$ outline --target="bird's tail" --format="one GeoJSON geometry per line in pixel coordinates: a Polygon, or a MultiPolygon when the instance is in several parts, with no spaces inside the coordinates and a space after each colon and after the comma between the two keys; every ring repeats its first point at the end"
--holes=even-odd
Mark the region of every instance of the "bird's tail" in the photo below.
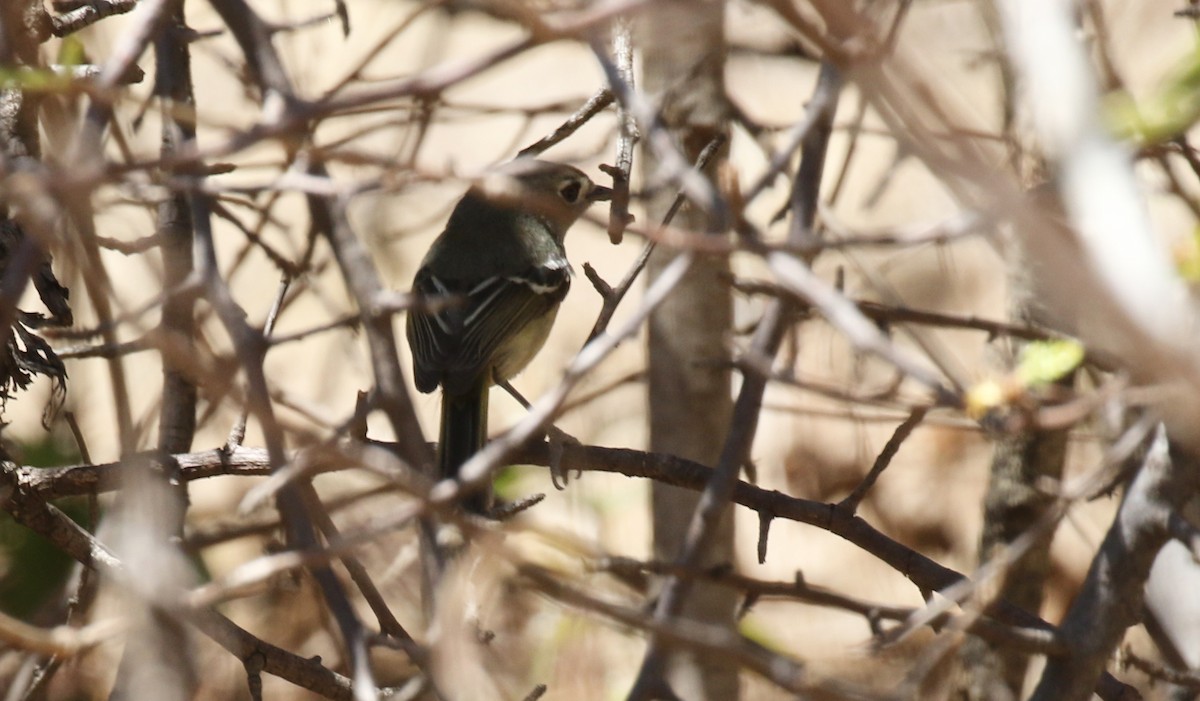
{"type": "MultiPolygon", "coordinates": [[[[469,388],[468,392],[453,395],[443,392],[439,447],[437,448],[441,479],[458,478],[460,467],[485,445],[487,434],[487,409],[490,383],[483,378],[469,388]]],[[[478,514],[486,513],[491,503],[491,491],[490,486],[474,491],[460,501],[465,509],[478,514]]]]}

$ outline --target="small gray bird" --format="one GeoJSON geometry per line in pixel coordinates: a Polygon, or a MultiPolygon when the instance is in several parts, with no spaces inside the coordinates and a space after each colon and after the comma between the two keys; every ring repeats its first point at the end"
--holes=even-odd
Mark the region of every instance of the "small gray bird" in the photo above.
{"type": "MultiPolygon", "coordinates": [[[[407,318],[407,335],[412,352],[416,387],[425,394],[442,387],[442,408],[438,458],[442,478],[456,478],[460,467],[487,441],[487,398],[491,385],[507,381],[524,369],[544,344],[569,285],[571,273],[563,243],[566,232],[592,202],[610,199],[612,190],[594,184],[583,172],[571,166],[532,159],[518,159],[499,168],[470,190],[456,205],[445,228],[426,254],[413,282],[413,291],[427,297],[449,297],[449,303],[435,312],[413,310],[407,318]]],[[[483,514],[490,505],[490,492],[464,499],[465,508],[483,514]]]]}

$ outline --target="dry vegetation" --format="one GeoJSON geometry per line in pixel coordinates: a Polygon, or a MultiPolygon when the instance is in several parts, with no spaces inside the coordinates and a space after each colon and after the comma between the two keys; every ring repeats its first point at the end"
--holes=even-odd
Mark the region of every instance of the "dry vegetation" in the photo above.
{"type": "Polygon", "coordinates": [[[1196,114],[1195,20],[1168,2],[995,0],[696,2],[695,12],[724,11],[723,70],[727,135],[700,178],[658,95],[619,78],[631,58],[613,50],[628,19],[636,68],[649,37],[636,28],[665,2],[161,0],[3,1],[0,53],[0,315],[7,343],[0,537],[0,699],[666,699],[659,650],[688,649],[738,667],[743,698],[892,699],[1183,699],[1200,686],[1195,513],[1200,382],[1188,285],[1197,279],[1200,161],[1186,136],[1196,114]],[[457,197],[489,167],[531,147],[613,185],[628,114],[640,131],[627,184],[634,216],[617,244],[607,234],[620,214],[596,206],[566,241],[577,275],[548,345],[515,384],[533,409],[492,391],[492,445],[467,475],[525,510],[498,520],[467,519],[452,508],[462,486],[428,480],[439,400],[414,392],[402,330],[412,274],[457,197]],[[646,315],[671,291],[671,268],[646,281],[638,258],[649,241],[682,265],[726,257],[734,324],[722,347],[683,362],[696,372],[732,369],[727,455],[707,466],[648,451],[646,315]],[[706,492],[713,510],[735,500],[735,560],[702,569],[704,538],[663,560],[652,557],[649,481],[706,492]],[[742,608],[731,628],[685,620],[671,609],[697,579],[733,589],[742,608]],[[659,226],[642,203],[664,191],[715,227],[659,226]],[[641,172],[646,152],[667,166],[641,172]]]}

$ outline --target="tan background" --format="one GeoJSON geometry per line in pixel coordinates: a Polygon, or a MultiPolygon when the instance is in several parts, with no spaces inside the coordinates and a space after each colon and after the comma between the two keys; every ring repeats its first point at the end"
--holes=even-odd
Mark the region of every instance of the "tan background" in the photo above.
{"type": "MultiPolygon", "coordinates": [[[[473,175],[548,132],[566,115],[562,111],[534,118],[481,113],[564,103],[570,110],[601,86],[602,73],[585,47],[560,42],[539,48],[452,89],[416,160],[421,175],[473,175]]],[[[960,571],[972,571],[990,444],[974,425],[936,414],[911,438],[864,505],[862,515],[883,531],[960,571]]],[[[772,387],[754,451],[761,486],[815,499],[838,499],[864,474],[903,413],[864,405],[846,416],[845,404],[795,389],[772,387]]],[[[336,120],[319,128],[315,140],[324,144],[376,123],[384,127],[349,143],[363,163],[333,167],[341,183],[384,178],[385,188],[354,200],[353,221],[393,288],[406,290],[417,263],[464,185],[459,181],[406,184],[389,165],[411,149],[407,114],[398,109],[336,120]]],[[[880,298],[858,266],[869,268],[911,307],[998,318],[1006,314],[1004,243],[975,237],[943,247],[823,255],[817,270],[829,276],[844,267],[848,294],[880,298]]],[[[642,648],[636,636],[538,601],[518,626],[534,645],[526,665],[511,663],[515,689],[541,680],[552,685],[548,698],[617,699],[627,688],[642,648]]],[[[934,224],[957,211],[950,194],[914,158],[897,161],[897,144],[870,114],[843,195],[834,209],[838,223],[864,231],[934,224]]],[[[919,594],[905,579],[874,559],[817,529],[777,521],[772,528],[768,562],[754,564],[756,517],[738,512],[739,567],[760,577],[787,580],[800,569],[808,582],[878,602],[920,606],[919,594]]],[[[324,436],[352,413],[356,391],[370,386],[362,337],[337,331],[271,350],[267,370],[272,387],[305,412],[283,409],[279,415],[295,428],[293,445],[324,436]]],[[[545,491],[550,498],[528,517],[530,525],[614,554],[643,557],[648,553],[647,484],[590,474],[557,493],[542,471],[522,472],[514,492],[545,491]]],[[[997,82],[974,3],[940,1],[915,3],[901,39],[927,70],[954,84],[965,111],[983,129],[998,126],[997,82]]],[[[810,661],[815,672],[881,678],[881,665],[862,666],[870,633],[863,619],[830,610],[764,600],[744,622],[761,641],[810,661]]],[[[318,97],[417,7],[409,2],[349,0],[352,34],[344,40],[333,22],[279,37],[278,45],[301,95],[318,97]]],[[[1105,2],[1116,63],[1136,95],[1148,92],[1195,41],[1188,23],[1169,17],[1177,2],[1105,2]]],[[[372,62],[365,75],[384,80],[472,57],[521,35],[512,27],[471,12],[421,18],[372,62]]],[[[726,79],[733,101],[764,125],[786,127],[798,119],[816,76],[812,64],[743,52],[730,58],[726,79]]],[[[194,66],[203,145],[219,142],[226,128],[243,128],[256,117],[255,103],[231,77],[241,60],[229,36],[196,44],[194,66]]],[[[557,425],[585,443],[641,449],[646,441],[644,388],[634,382],[566,415],[557,425]]],[[[824,322],[813,321],[799,334],[797,374],[808,381],[871,390],[891,377],[877,365],[860,360],[824,322]]],[[[599,310],[599,296],[579,274],[547,347],[515,385],[531,398],[547,389],[580,346],[599,310]]],[[[1113,503],[1105,501],[1074,510],[1054,543],[1054,585],[1043,615],[1057,618],[1103,534],[1113,503]]],[[[95,460],[117,458],[107,376],[100,360],[70,362],[69,407],[77,413],[95,460]]],[[[323,273],[297,282],[312,290],[279,319],[277,334],[316,326],[353,310],[342,284],[328,265],[323,273]]],[[[578,273],[587,260],[611,283],[621,278],[641,244],[635,237],[613,248],[600,228],[586,221],[573,230],[567,246],[578,273]]],[[[1006,347],[977,333],[928,333],[968,382],[995,373],[1006,347]]],[[[161,286],[157,260],[105,251],[105,262],[127,311],[153,301],[161,286]]],[[[277,288],[279,273],[254,250],[231,276],[235,293],[254,322],[263,319],[277,288]]],[[[153,442],[160,369],[154,352],[126,358],[144,448],[153,442]]],[[[102,234],[131,241],[153,231],[152,211],[127,201],[128,191],[97,196],[102,234]]],[[[610,113],[546,155],[574,163],[599,179],[598,163],[612,160],[610,113]]],[[[302,250],[308,230],[302,197],[283,195],[264,239],[292,258],[302,250]]],[[[227,479],[194,485],[192,519],[201,521],[229,514],[250,481],[227,479]]],[[[260,184],[275,178],[282,148],[271,143],[234,156],[239,170],[218,182],[260,184]]],[[[642,367],[643,340],[633,339],[603,364],[579,392],[580,396],[642,367]]],[[[731,9],[731,37],[759,45],[780,32],[767,13],[735,4],[731,9]]],[[[413,552],[381,545],[369,550],[384,584],[412,595],[405,573],[413,552]]],[[[744,185],[755,180],[765,163],[763,151],[744,131],[734,130],[732,164],[744,185]]],[[[38,440],[41,407],[35,393],[9,406],[10,436],[38,440]]],[[[217,575],[261,552],[260,540],[244,539],[206,552],[205,564],[217,575]]],[[[1148,192],[1165,241],[1183,240],[1191,234],[1189,214],[1148,192]]],[[[221,445],[239,407],[226,400],[196,438],[196,450],[221,445]]],[[[327,10],[323,2],[255,2],[257,9],[280,22],[327,10]]],[[[158,126],[152,109],[139,132],[128,137],[139,158],[157,154],[158,126]]],[[[83,34],[90,53],[102,59],[127,17],[83,34]]],[[[245,601],[231,609],[259,633],[281,623],[263,614],[265,602],[245,601]]],[[[1072,470],[1093,465],[1099,453],[1086,432],[1070,446],[1072,470]]],[[[492,401],[492,427],[507,427],[523,412],[497,392],[492,401]]],[[[229,267],[245,239],[222,222],[217,242],[229,267]]],[[[779,184],[748,215],[764,223],[787,197],[779,184]]],[[[436,429],[437,396],[414,395],[428,437],[436,429]]],[[[322,478],[321,487],[330,495],[367,481],[356,474],[322,478]]],[[[190,24],[199,31],[219,25],[203,3],[191,2],[190,24]]],[[[213,667],[213,678],[238,688],[240,672],[228,660],[213,667]]],[[[836,176],[848,143],[840,132],[830,154],[826,178],[836,176]]],[[[327,638],[318,636],[292,649],[337,657],[327,638]]],[[[157,322],[153,312],[122,328],[121,338],[134,338],[157,322]]],[[[848,123],[859,103],[852,85],[844,93],[838,123],[848,123]]],[[[751,324],[762,303],[738,298],[738,325],[751,324]]],[[[74,293],[78,325],[93,323],[81,286],[74,293]]],[[[133,97],[121,106],[119,120],[128,126],[138,105],[133,97]]],[[[227,346],[223,332],[211,322],[205,327],[213,345],[227,346]]],[[[485,616],[512,614],[503,598],[485,616]]],[[[388,438],[384,424],[372,421],[371,436],[388,438]]],[[[294,688],[269,679],[268,695],[294,688]]],[[[753,275],[752,262],[738,258],[734,268],[753,275]]],[[[308,612],[289,621],[294,636],[308,612]]],[[[141,98],[151,87],[145,83],[131,91],[141,98]]],[[[252,425],[247,444],[260,444],[252,425]]]]}

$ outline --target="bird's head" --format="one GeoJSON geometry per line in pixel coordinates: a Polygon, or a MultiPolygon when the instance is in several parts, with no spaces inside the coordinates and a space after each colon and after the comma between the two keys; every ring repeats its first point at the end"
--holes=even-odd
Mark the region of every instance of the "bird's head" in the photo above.
{"type": "Polygon", "coordinates": [[[538,215],[551,223],[560,237],[581,216],[592,203],[611,199],[611,189],[593,183],[587,175],[573,166],[535,159],[521,158],[502,165],[485,176],[474,188],[476,194],[497,205],[508,208],[518,208],[538,215]]]}

